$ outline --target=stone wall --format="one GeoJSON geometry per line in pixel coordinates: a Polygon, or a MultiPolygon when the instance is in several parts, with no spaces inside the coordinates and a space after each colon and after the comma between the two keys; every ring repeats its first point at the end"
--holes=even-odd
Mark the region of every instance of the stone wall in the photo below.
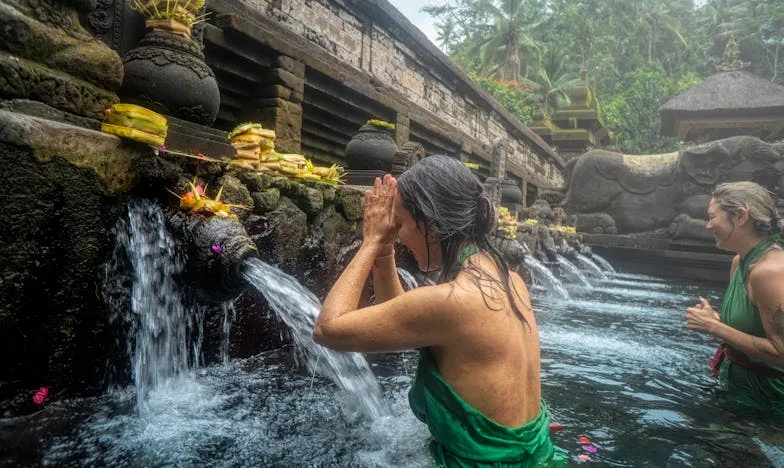
{"type": "MultiPolygon", "coordinates": [[[[179,200],[167,190],[184,194],[195,176],[213,198],[221,187],[223,201],[245,207],[234,210],[262,260],[290,274],[321,299],[352,255],[361,231],[362,195],[358,190],[317,182],[300,182],[234,169],[229,165],[166,154],[155,155],[150,147],[86,128],[0,109],[0,197],[10,201],[0,217],[3,227],[0,236],[0,328],[0,416],[35,410],[27,393],[31,388],[50,387],[52,398],[100,393],[106,386],[130,382],[131,372],[126,346],[135,318],[129,307],[133,273],[126,261],[116,260],[118,228],[128,216],[128,200],[141,198],[155,202],[166,214],[168,227],[189,267],[179,280],[189,307],[204,310],[204,362],[217,362],[221,339],[221,304],[203,299],[210,286],[194,261],[199,259],[188,248],[188,236],[178,232],[172,220],[189,217],[178,208],[179,200]]],[[[246,357],[287,343],[286,329],[278,323],[262,295],[248,288],[234,301],[237,312],[228,352],[232,358],[246,357]]]]}
{"type": "MultiPolygon", "coordinates": [[[[418,30],[385,0],[243,0],[236,2],[214,0],[207,3],[214,15],[212,22],[227,32],[226,21],[219,18],[228,14],[239,17],[232,26],[250,37],[261,38],[262,31],[252,31],[254,24],[267,31],[272,27],[291,32],[307,41],[308,54],[293,58],[303,61],[308,69],[303,76],[305,87],[294,92],[304,92],[303,119],[308,120],[308,112],[328,112],[330,108],[347,105],[370,111],[371,115],[398,123],[399,129],[398,141],[415,141],[423,144],[429,152],[444,152],[468,161],[489,162],[493,143],[499,136],[509,141],[510,172],[518,178],[543,188],[564,186],[563,159],[538,136],[499,105],[460,70],[418,30]],[[316,86],[317,98],[309,98],[309,82],[320,79],[325,82],[323,75],[337,83],[316,86]],[[319,100],[336,99],[331,105],[315,103],[319,100]],[[247,26],[235,25],[247,20],[247,26]],[[356,102],[368,99],[373,103],[356,102]],[[340,84],[351,89],[340,89],[340,84]]],[[[302,149],[326,153],[332,151],[340,157],[342,139],[331,134],[341,132],[339,119],[337,123],[325,129],[303,122],[302,149]]],[[[291,40],[282,37],[277,45],[274,38],[264,38],[263,44],[287,54],[297,55],[291,40]]],[[[206,39],[209,59],[210,39],[218,34],[208,32],[206,39]]],[[[342,119],[350,122],[350,114],[342,119]]]]}

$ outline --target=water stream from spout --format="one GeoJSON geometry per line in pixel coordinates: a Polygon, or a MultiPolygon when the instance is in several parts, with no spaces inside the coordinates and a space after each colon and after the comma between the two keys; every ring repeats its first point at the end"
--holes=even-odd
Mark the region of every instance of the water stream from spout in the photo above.
{"type": "Polygon", "coordinates": [[[233,302],[227,301],[222,304],[223,317],[222,326],[222,338],[220,352],[220,356],[221,362],[225,365],[229,365],[229,345],[231,328],[232,324],[236,318],[236,309],[233,302]]]}
{"type": "Polygon", "coordinates": [[[127,224],[118,228],[117,241],[121,248],[116,250],[127,257],[133,272],[129,321],[135,329],[134,345],[129,347],[133,368],[138,410],[144,411],[144,401],[150,391],[188,370],[192,363],[197,363],[200,352],[201,332],[199,325],[203,316],[185,309],[177,280],[184,267],[183,258],[176,252],[176,243],[166,228],[162,209],[154,203],[146,200],[133,200],[129,202],[127,224]],[[187,343],[195,343],[192,351],[187,343]]]}
{"type": "Polygon", "coordinates": [[[562,300],[567,300],[571,297],[561,281],[553,275],[553,273],[540,261],[530,255],[526,255],[524,262],[531,270],[533,280],[535,284],[542,287],[546,294],[562,300]]]}
{"type": "Polygon", "coordinates": [[[588,257],[579,253],[576,253],[576,259],[578,263],[588,275],[599,279],[606,280],[607,276],[603,270],[593,261],[588,257]]]}
{"type": "Polygon", "coordinates": [[[402,268],[398,267],[397,270],[398,275],[404,289],[408,291],[417,288],[419,285],[415,277],[408,271],[402,268]]]}
{"type": "Polygon", "coordinates": [[[605,259],[599,255],[595,253],[591,253],[591,257],[598,265],[602,267],[603,270],[612,273],[616,273],[616,271],[612,265],[605,259]]]}
{"type": "Polygon", "coordinates": [[[563,272],[565,277],[573,278],[579,286],[590,288],[592,287],[592,285],[582,272],[571,262],[566,258],[560,254],[556,254],[557,261],[563,272]]]}
{"type": "Polygon", "coordinates": [[[382,402],[380,389],[367,361],[361,353],[336,352],[319,345],[312,338],[313,330],[321,305],[318,299],[291,276],[272,266],[256,258],[249,258],[244,261],[242,268],[244,278],[264,296],[276,314],[289,328],[301,363],[305,364],[310,371],[327,377],[340,387],[351,394],[351,401],[359,404],[356,409],[372,419],[386,415],[387,411],[382,402]]]}

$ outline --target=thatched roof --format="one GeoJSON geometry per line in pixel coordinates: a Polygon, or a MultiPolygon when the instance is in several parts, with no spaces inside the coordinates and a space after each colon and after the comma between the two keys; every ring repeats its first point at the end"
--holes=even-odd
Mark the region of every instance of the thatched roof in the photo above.
{"type": "Polygon", "coordinates": [[[661,134],[667,136],[676,136],[676,122],[683,119],[763,116],[780,115],[784,120],[784,86],[778,85],[745,71],[740,70],[719,73],[708,78],[700,84],[671,99],[659,108],[661,119],[661,134]]]}

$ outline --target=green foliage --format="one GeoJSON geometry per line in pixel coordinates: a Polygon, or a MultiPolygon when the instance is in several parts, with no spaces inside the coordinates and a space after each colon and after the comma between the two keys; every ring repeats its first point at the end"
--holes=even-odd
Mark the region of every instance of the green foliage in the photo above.
{"type": "Polygon", "coordinates": [[[709,17],[713,20],[708,23],[716,34],[715,42],[719,53],[729,37],[733,35],[741,46],[742,54],[742,59],[750,62],[752,71],[761,76],[768,77],[772,81],[784,85],[784,61],[782,57],[784,53],[784,3],[779,0],[726,0],[719,2],[714,1],[709,4],[715,8],[708,10],[716,15],[709,17]]]}
{"type": "Polygon", "coordinates": [[[603,109],[608,126],[614,130],[618,139],[618,147],[622,152],[639,154],[668,152],[677,150],[676,139],[659,136],[659,107],[669,99],[700,82],[699,77],[693,73],[687,75],[676,81],[668,77],[661,66],[655,65],[624,75],[618,82],[612,98],[604,102],[603,109]]]}
{"type": "Polygon", "coordinates": [[[538,99],[545,114],[549,116],[559,107],[570,103],[569,93],[582,83],[573,65],[569,63],[569,55],[564,51],[550,47],[545,49],[541,59],[529,71],[529,75],[519,81],[525,86],[529,86],[538,95],[538,99]]]}
{"type": "Polygon", "coordinates": [[[531,86],[525,86],[515,81],[505,81],[484,77],[474,75],[473,78],[479,85],[499,102],[502,106],[519,119],[526,123],[531,121],[534,109],[541,101],[531,86]]]}
{"type": "Polygon", "coordinates": [[[426,6],[422,9],[435,17],[439,43],[454,57],[461,57],[455,61],[470,64],[468,71],[477,71],[483,75],[505,80],[519,80],[526,67],[525,56],[536,56],[540,47],[539,43],[533,39],[532,33],[541,23],[538,16],[540,2],[528,0],[452,0],[434,5],[426,6]]]}
{"type": "MultiPolygon", "coordinates": [[[[780,0],[547,0],[434,0],[423,9],[435,17],[440,46],[469,74],[486,77],[510,77],[509,64],[519,57],[518,81],[533,88],[522,98],[512,87],[494,84],[488,80],[480,84],[515,115],[520,116],[522,106],[546,106],[550,110],[563,103],[576,71],[584,67],[595,95],[603,105],[610,129],[620,137],[619,144],[625,151],[649,153],[675,148],[674,141],[658,136],[659,120],[658,107],[670,98],[715,73],[728,37],[734,36],[741,48],[741,60],[750,63],[749,71],[779,84],[784,83],[784,3],[780,0]],[[554,54],[567,64],[557,73],[548,54],[554,54]]],[[[530,120],[531,111],[521,112],[530,120]]]]}

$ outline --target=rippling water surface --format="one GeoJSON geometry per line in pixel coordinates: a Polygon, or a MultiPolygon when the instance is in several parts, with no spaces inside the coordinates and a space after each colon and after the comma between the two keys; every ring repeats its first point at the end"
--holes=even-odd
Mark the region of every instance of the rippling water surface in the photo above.
{"type": "MultiPolygon", "coordinates": [[[[330,380],[312,374],[296,365],[291,347],[226,364],[192,370],[149,391],[144,412],[137,411],[135,388],[122,389],[101,397],[57,402],[30,416],[0,420],[0,464],[12,466],[321,466],[410,467],[429,466],[426,446],[428,431],[409,412],[406,395],[417,362],[415,352],[368,356],[368,360],[381,388],[382,416],[371,418],[357,406],[357,401],[330,380]]],[[[752,412],[728,409],[720,404],[707,365],[717,343],[708,337],[689,332],[684,325],[685,307],[695,302],[700,293],[717,306],[722,292],[714,286],[617,273],[604,280],[591,278],[592,288],[569,286],[569,300],[555,300],[537,292],[533,299],[541,334],[543,391],[556,421],[565,428],[552,436],[557,444],[568,451],[573,462],[608,466],[784,466],[784,430],[780,424],[752,412]],[[578,438],[588,437],[597,453],[587,452],[578,438]]]]}

